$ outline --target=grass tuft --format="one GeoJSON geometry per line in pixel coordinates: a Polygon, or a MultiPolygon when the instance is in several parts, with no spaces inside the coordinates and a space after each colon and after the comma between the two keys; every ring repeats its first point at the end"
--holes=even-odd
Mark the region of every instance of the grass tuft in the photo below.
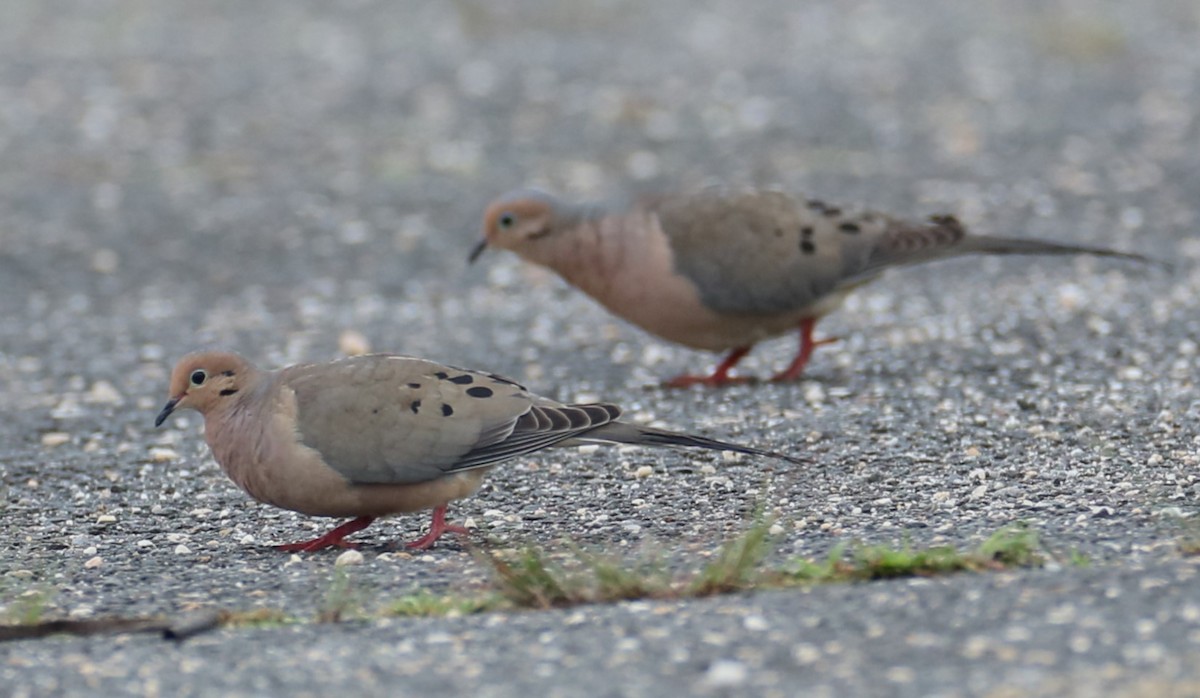
{"type": "Polygon", "coordinates": [[[423,590],[417,590],[410,594],[399,598],[389,603],[382,611],[384,616],[405,617],[456,617],[478,613],[499,608],[503,605],[503,600],[495,594],[471,596],[436,595],[423,590]]]}
{"type": "Polygon", "coordinates": [[[760,516],[745,533],[724,544],[713,561],[703,567],[687,585],[685,596],[708,596],[728,593],[757,586],[763,577],[759,566],[770,551],[769,532],[771,522],[760,516]]]}
{"type": "Polygon", "coordinates": [[[352,618],[359,618],[364,616],[363,593],[356,586],[350,573],[345,566],[334,566],[333,575],[323,601],[318,611],[317,621],[324,623],[333,623],[352,618]]]}

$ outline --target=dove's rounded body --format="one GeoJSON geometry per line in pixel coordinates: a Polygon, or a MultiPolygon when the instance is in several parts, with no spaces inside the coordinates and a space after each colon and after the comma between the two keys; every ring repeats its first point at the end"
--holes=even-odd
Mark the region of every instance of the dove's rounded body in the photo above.
{"type": "Polygon", "coordinates": [[[232,403],[225,414],[206,415],[205,439],[219,465],[232,481],[260,502],[314,516],[339,517],[364,516],[376,517],[431,509],[473,495],[479,488],[488,468],[480,468],[446,475],[426,482],[397,484],[356,482],[329,466],[319,450],[304,443],[298,430],[298,407],[295,392],[285,385],[270,386],[281,379],[278,374],[265,374],[274,379],[266,381],[267,398],[256,402],[249,400],[232,403]],[[247,442],[246,435],[260,432],[247,442]]]}
{"type": "Polygon", "coordinates": [[[722,312],[705,303],[698,285],[680,272],[676,254],[656,215],[650,211],[638,209],[621,216],[603,216],[578,220],[568,234],[548,236],[535,245],[515,250],[527,260],[549,268],[618,316],[655,335],[690,348],[712,351],[724,351],[780,335],[794,329],[801,319],[830,313],[844,298],[844,294],[823,298],[814,303],[774,312],[722,312]]]}

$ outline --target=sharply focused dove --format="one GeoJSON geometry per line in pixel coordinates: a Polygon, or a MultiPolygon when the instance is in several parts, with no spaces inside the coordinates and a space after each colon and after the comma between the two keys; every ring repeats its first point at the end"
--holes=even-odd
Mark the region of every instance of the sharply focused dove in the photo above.
{"type": "Polygon", "coordinates": [[[406,356],[378,354],[357,356],[326,363],[297,365],[274,371],[262,371],[239,355],[225,352],[200,352],[183,357],[172,371],[169,399],[154,422],[159,427],[177,409],[194,409],[204,416],[206,440],[217,462],[231,479],[259,502],[316,516],[355,517],[318,538],[278,547],[286,551],[313,551],[332,546],[352,547],[342,539],[367,527],[377,517],[432,508],[431,530],[407,547],[424,550],[446,532],[466,534],[466,528],[445,523],[447,503],[474,494],[487,471],[498,463],[551,447],[583,443],[613,443],[720,450],[801,462],[790,456],[698,436],[618,421],[620,407],[604,403],[568,405],[537,396],[513,381],[491,373],[462,369],[406,356]]]}
{"type": "Polygon", "coordinates": [[[538,190],[516,190],[494,200],[484,212],[483,239],[469,256],[472,263],[489,246],[510,250],[528,261],[548,267],[616,315],[664,339],[697,349],[729,353],[710,376],[678,376],[667,386],[718,385],[738,380],[729,372],[758,342],[798,328],[801,345],[792,363],[772,380],[795,380],[802,373],[815,347],[834,340],[813,340],[815,322],[838,307],[851,291],[893,267],[970,254],[1085,254],[1149,262],[1144,256],[1112,250],[1037,240],[973,235],[952,215],[931,216],[927,221],[913,222],[870,211],[849,212],[823,202],[774,191],[711,188],[695,194],[647,197],[622,205],[568,203],[538,190]]]}

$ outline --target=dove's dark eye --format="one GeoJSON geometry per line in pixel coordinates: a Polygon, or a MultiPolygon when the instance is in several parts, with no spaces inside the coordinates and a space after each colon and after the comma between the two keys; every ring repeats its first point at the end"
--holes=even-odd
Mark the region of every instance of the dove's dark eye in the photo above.
{"type": "Polygon", "coordinates": [[[510,229],[516,224],[516,218],[514,214],[505,211],[498,219],[498,224],[501,229],[510,229]]]}
{"type": "Polygon", "coordinates": [[[205,381],[207,377],[207,371],[200,369],[192,372],[190,379],[191,385],[196,386],[202,385],[205,381]]]}

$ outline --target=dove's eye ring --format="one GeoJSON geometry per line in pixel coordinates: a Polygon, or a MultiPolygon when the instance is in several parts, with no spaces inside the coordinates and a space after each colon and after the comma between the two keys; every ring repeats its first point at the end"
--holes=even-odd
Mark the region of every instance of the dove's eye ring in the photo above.
{"type": "Polygon", "coordinates": [[[190,382],[192,386],[199,386],[204,383],[208,376],[207,372],[201,368],[192,372],[190,376],[190,382]]]}

